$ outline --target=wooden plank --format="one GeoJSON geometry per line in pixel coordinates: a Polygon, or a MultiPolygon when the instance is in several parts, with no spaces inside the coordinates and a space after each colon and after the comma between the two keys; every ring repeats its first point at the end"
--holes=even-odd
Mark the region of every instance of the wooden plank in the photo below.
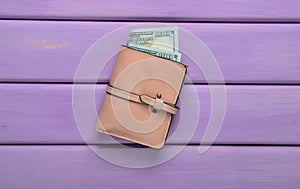
{"type": "Polygon", "coordinates": [[[178,0],[172,1],[164,1],[154,2],[143,0],[134,0],[126,1],[118,0],[107,2],[103,0],[101,1],[95,1],[89,0],[85,1],[63,0],[56,0],[43,2],[36,0],[30,0],[25,3],[21,3],[17,0],[2,0],[0,8],[0,18],[45,19],[65,19],[88,20],[120,20],[161,21],[228,21],[232,22],[237,21],[242,21],[246,22],[251,21],[259,22],[257,21],[280,22],[286,21],[298,22],[300,18],[299,10],[300,6],[299,1],[295,0],[284,1],[282,0],[273,0],[263,1],[255,0],[251,1],[235,0],[226,1],[218,0],[213,0],[209,1],[201,0],[197,1],[191,0],[182,1],[178,0]]]}
{"type": "MultiPolygon", "coordinates": [[[[0,52],[0,81],[5,82],[72,82],[81,59],[90,46],[96,41],[108,34],[112,31],[123,26],[129,26],[131,23],[89,22],[25,21],[0,21],[0,46],[2,50],[0,52]]],[[[192,33],[205,43],[216,59],[227,83],[300,83],[300,66],[299,62],[300,54],[300,33],[300,25],[296,24],[181,24],[173,23],[176,25],[192,33]]],[[[194,62],[186,56],[184,56],[182,62],[190,66],[189,76],[192,81],[198,83],[206,83],[207,81],[202,73],[194,62]]],[[[114,59],[111,59],[106,65],[98,81],[108,81],[113,64],[114,59]]],[[[128,33],[124,32],[119,39],[114,38],[114,42],[106,43],[111,46],[117,51],[120,45],[126,43],[128,33]]],[[[90,82],[95,79],[90,74],[79,81],[90,82]]],[[[217,78],[213,78],[211,82],[218,83],[223,82],[217,78]]],[[[95,64],[100,60],[95,58],[95,64]]],[[[179,41],[183,46],[184,40],[179,41]]]]}
{"type": "MultiPolygon", "coordinates": [[[[0,143],[4,144],[33,143],[44,143],[42,144],[61,143],[84,143],[82,138],[77,129],[72,107],[72,85],[66,84],[57,85],[53,84],[0,84],[0,143]]],[[[226,86],[227,94],[227,106],[224,120],[221,131],[215,142],[225,144],[300,144],[300,140],[299,136],[300,130],[300,86],[246,86],[234,85],[232,86],[226,86]]],[[[192,113],[198,101],[190,98],[194,87],[199,97],[200,110],[198,127],[191,141],[193,143],[199,143],[207,126],[210,117],[211,109],[211,94],[207,85],[185,85],[181,95],[180,101],[185,102],[185,106],[181,107],[181,111],[192,113]]],[[[100,108],[105,89],[105,85],[96,85],[95,105],[91,107],[87,107],[82,116],[84,116],[84,125],[89,132],[84,135],[89,143],[107,143],[107,139],[101,134],[95,132],[94,128],[97,117],[97,112],[100,108]]],[[[185,125],[185,128],[172,143],[185,143],[184,137],[188,135],[188,131],[196,125],[192,123],[193,116],[189,114],[184,119],[189,122],[185,125]]],[[[78,85],[80,93],[84,94],[94,88],[94,85],[82,84],[78,85]]],[[[169,137],[172,136],[178,125],[180,118],[180,114],[174,117],[169,137]]],[[[81,102],[87,103],[95,101],[83,97],[81,102]]],[[[212,90],[220,91],[220,85],[211,86],[212,90]]],[[[216,112],[220,112],[221,108],[217,106],[216,112]]]]}
{"type": "MultiPolygon", "coordinates": [[[[197,154],[197,147],[190,146],[186,147],[182,153],[164,164],[150,168],[144,169],[128,169],[111,164],[98,157],[87,146],[0,146],[0,165],[1,169],[0,176],[0,187],[3,188],[71,188],[75,189],[80,188],[139,188],[142,186],[147,189],[160,188],[196,188],[200,187],[207,188],[220,188],[224,189],[233,188],[243,188],[247,189],[260,188],[271,188],[275,189],[288,188],[295,188],[299,185],[300,163],[299,159],[300,153],[300,147],[232,147],[228,146],[220,147],[212,147],[208,152],[203,155],[197,154]]],[[[157,155],[165,154],[161,151],[157,151],[157,155]]]]}

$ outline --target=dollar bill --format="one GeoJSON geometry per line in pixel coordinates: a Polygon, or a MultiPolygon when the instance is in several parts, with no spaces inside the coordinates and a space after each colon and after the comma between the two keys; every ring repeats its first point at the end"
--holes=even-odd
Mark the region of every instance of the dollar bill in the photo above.
{"type": "Polygon", "coordinates": [[[156,49],[152,48],[148,48],[140,45],[135,45],[133,46],[129,46],[129,47],[142,52],[145,52],[152,55],[163,58],[168,59],[174,61],[180,62],[181,58],[181,53],[177,52],[172,52],[161,50],[156,49]]]}
{"type": "Polygon", "coordinates": [[[179,53],[178,48],[178,28],[176,27],[164,27],[160,28],[141,28],[132,30],[129,37],[127,44],[130,47],[143,52],[146,52],[152,55],[168,59],[175,61],[180,62],[181,58],[181,53],[179,53]]]}
{"type": "Polygon", "coordinates": [[[161,50],[173,52],[178,52],[178,28],[176,27],[163,27],[159,28],[145,28],[133,29],[130,34],[128,41],[128,45],[132,46],[137,45],[145,46],[145,47],[158,49],[161,50]]]}

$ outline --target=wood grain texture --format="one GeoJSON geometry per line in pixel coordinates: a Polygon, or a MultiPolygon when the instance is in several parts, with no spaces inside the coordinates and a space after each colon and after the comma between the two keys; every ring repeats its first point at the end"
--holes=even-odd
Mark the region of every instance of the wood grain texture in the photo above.
{"type": "Polygon", "coordinates": [[[298,22],[300,19],[300,15],[299,11],[300,5],[299,1],[295,0],[271,0],[265,1],[255,0],[251,1],[237,0],[221,1],[223,0],[212,0],[208,1],[202,0],[190,0],[182,1],[178,0],[172,1],[158,1],[154,2],[145,0],[132,0],[128,1],[116,0],[108,2],[103,0],[98,1],[92,0],[79,1],[71,0],[61,0],[46,1],[30,0],[25,2],[21,2],[17,0],[2,0],[0,7],[0,18],[44,19],[64,19],[87,20],[124,20],[155,21],[228,21],[232,22],[237,21],[254,21],[282,22],[286,21],[293,22],[298,22]]]}
{"type": "MultiPolygon", "coordinates": [[[[166,163],[155,167],[144,169],[131,169],[119,167],[111,164],[100,158],[95,154],[86,146],[0,146],[0,165],[1,169],[0,176],[0,188],[42,188],[46,189],[58,188],[62,189],[71,188],[75,189],[84,188],[138,188],[142,187],[147,189],[160,188],[216,188],[225,189],[229,188],[262,189],[267,188],[280,189],[284,188],[288,189],[297,188],[300,183],[299,179],[300,169],[300,151],[299,147],[212,147],[208,152],[203,155],[197,153],[197,147],[190,146],[186,147],[184,151],[174,158],[166,163]]],[[[157,150],[158,155],[163,153],[157,150]]],[[[100,148],[108,148],[104,146],[100,148]]]]}
{"type": "MultiPolygon", "coordinates": [[[[8,81],[23,82],[72,82],[81,59],[92,44],[112,31],[123,26],[129,26],[129,23],[91,22],[23,21],[0,21],[0,45],[1,49],[0,54],[0,81],[4,82],[8,81]]],[[[226,83],[300,83],[300,39],[300,25],[296,24],[174,24],[192,33],[205,43],[216,59],[226,83]]],[[[194,62],[186,56],[184,56],[182,62],[190,66],[188,75],[193,82],[206,83],[207,81],[203,74],[194,62]]],[[[110,59],[104,68],[98,80],[99,81],[108,81],[114,63],[114,59],[110,59]]],[[[125,44],[128,34],[125,32],[122,39],[114,39],[108,40],[107,45],[112,46],[117,52],[121,44],[125,44]]],[[[89,82],[95,79],[88,75],[79,81],[89,82]]],[[[212,79],[211,82],[218,83],[223,82],[218,79],[212,79]]],[[[180,45],[185,41],[181,38],[180,45]]],[[[93,60],[97,64],[98,59],[93,60]]]]}
{"type": "MultiPolygon", "coordinates": [[[[72,107],[72,85],[66,84],[54,85],[56,84],[0,84],[0,143],[4,144],[33,143],[49,144],[84,143],[82,138],[77,129],[72,107]]],[[[235,85],[233,86],[226,86],[227,92],[227,103],[225,117],[221,131],[215,142],[225,144],[300,144],[300,86],[243,86],[235,85]]],[[[190,98],[195,86],[199,100],[200,109],[198,127],[191,141],[193,143],[200,143],[209,120],[211,111],[211,94],[207,85],[184,85],[179,104],[185,102],[185,106],[180,108],[182,111],[191,113],[197,102],[190,98]]],[[[94,131],[98,111],[101,105],[105,89],[105,85],[97,85],[79,84],[79,92],[83,94],[96,87],[95,100],[95,105],[92,107],[87,107],[83,114],[87,134],[84,134],[88,143],[107,143],[105,136],[94,131]]],[[[184,138],[188,133],[188,129],[196,125],[194,124],[185,124],[186,129],[176,137],[175,143],[182,143],[187,142],[184,138]]],[[[172,136],[179,123],[180,115],[174,117],[169,136],[172,136]]],[[[93,99],[87,99],[83,97],[80,102],[85,103],[89,102],[94,103],[93,99]]],[[[216,85],[210,86],[212,90],[218,91],[221,87],[216,85]]],[[[188,114],[185,119],[192,120],[193,116],[188,114]]],[[[220,107],[217,106],[215,110],[220,112],[220,107]]]]}

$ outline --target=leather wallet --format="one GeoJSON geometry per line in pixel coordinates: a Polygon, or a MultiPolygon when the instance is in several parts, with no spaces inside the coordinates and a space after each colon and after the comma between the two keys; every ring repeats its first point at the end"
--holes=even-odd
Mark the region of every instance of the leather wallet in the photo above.
{"type": "Polygon", "coordinates": [[[104,133],[127,140],[150,147],[159,149],[164,145],[169,129],[171,121],[173,115],[178,113],[179,109],[176,105],[187,71],[187,66],[181,63],[162,58],[124,46],[122,46],[116,60],[109,84],[106,89],[106,93],[100,109],[96,127],[96,131],[104,133]]]}

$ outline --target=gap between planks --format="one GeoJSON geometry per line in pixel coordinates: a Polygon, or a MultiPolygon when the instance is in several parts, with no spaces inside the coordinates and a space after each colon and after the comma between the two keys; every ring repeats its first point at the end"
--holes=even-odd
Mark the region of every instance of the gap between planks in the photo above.
{"type": "MultiPolygon", "coordinates": [[[[18,84],[16,85],[21,84],[25,85],[27,84],[46,85],[106,85],[110,83],[108,81],[94,82],[96,83],[90,82],[29,82],[23,81],[25,82],[19,81],[0,81],[0,84],[12,84],[10,85],[18,84]]],[[[213,85],[211,86],[215,85],[219,86],[220,85],[231,86],[229,85],[238,86],[300,86],[300,83],[207,83],[197,82],[193,82],[191,83],[184,83],[184,85],[213,85]]]]}
{"type": "Polygon", "coordinates": [[[183,20],[163,20],[165,19],[159,20],[125,20],[121,19],[105,20],[97,19],[93,20],[89,19],[62,19],[38,18],[0,18],[0,21],[46,21],[44,22],[51,21],[56,21],[77,22],[110,22],[115,23],[113,22],[136,23],[186,23],[192,23],[190,24],[197,23],[202,23],[207,24],[211,23],[214,24],[300,24],[300,20],[292,21],[250,21],[252,20],[246,21],[247,20],[241,21],[233,21],[235,20],[229,21],[221,21],[223,20],[217,21],[212,21],[214,20],[209,21],[199,20],[201,21],[183,20]]]}

